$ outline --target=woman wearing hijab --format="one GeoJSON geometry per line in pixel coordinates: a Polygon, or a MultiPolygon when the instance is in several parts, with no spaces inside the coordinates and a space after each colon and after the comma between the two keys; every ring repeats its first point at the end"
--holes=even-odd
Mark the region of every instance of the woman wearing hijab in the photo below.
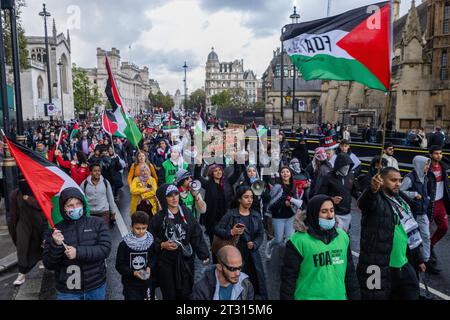
{"type": "Polygon", "coordinates": [[[150,174],[150,169],[145,163],[140,165],[139,172],[139,177],[134,178],[130,186],[131,197],[130,210],[132,216],[137,210],[137,206],[143,201],[147,202],[151,208],[151,212],[147,212],[150,216],[150,217],[155,215],[157,211],[157,203],[156,198],[157,182],[150,174]]]}
{"type": "Polygon", "coordinates": [[[163,162],[161,170],[162,172],[162,176],[164,177],[163,181],[168,184],[172,184],[175,180],[175,176],[177,171],[181,169],[187,170],[188,166],[186,162],[185,164],[182,154],[182,145],[175,145],[170,148],[170,158],[163,162]]]}
{"type": "Polygon", "coordinates": [[[209,261],[209,251],[200,226],[190,211],[180,202],[178,189],[175,185],[169,184],[164,184],[157,189],[157,196],[162,208],[151,221],[150,230],[154,237],[157,256],[156,276],[160,286],[164,300],[188,300],[191,293],[194,281],[194,252],[201,261],[206,265],[209,261]]]}
{"type": "Polygon", "coordinates": [[[243,267],[242,272],[248,275],[255,291],[255,295],[259,295],[263,299],[268,299],[264,273],[261,256],[260,257],[259,249],[264,239],[264,229],[260,214],[256,211],[252,209],[252,205],[254,198],[253,192],[249,186],[241,186],[237,188],[237,193],[231,208],[218,224],[215,229],[215,234],[222,239],[229,240],[234,236],[239,235],[239,239],[237,246],[242,255],[243,261],[243,267]]]}
{"type": "Polygon", "coordinates": [[[135,162],[131,165],[128,176],[128,184],[130,187],[134,178],[139,177],[140,173],[140,169],[142,164],[146,164],[150,170],[152,178],[158,183],[158,177],[154,166],[150,162],[147,157],[146,153],[142,151],[138,151],[136,154],[135,158],[135,162]]]}
{"type": "MultiPolygon", "coordinates": [[[[261,180],[259,175],[257,166],[254,164],[249,164],[243,174],[243,178],[239,186],[237,186],[236,191],[239,187],[244,186],[246,186],[251,188],[252,184],[259,180],[261,180]]],[[[261,218],[263,217],[262,213],[263,203],[262,196],[263,195],[259,196],[254,195],[253,203],[252,205],[252,209],[256,211],[260,214],[261,218]]]]}
{"type": "Polygon", "coordinates": [[[359,285],[357,280],[351,252],[349,238],[345,231],[337,227],[332,198],[325,195],[318,195],[309,200],[306,214],[300,213],[296,215],[294,224],[295,232],[287,243],[281,275],[280,300],[355,300],[360,299],[359,285]]]}

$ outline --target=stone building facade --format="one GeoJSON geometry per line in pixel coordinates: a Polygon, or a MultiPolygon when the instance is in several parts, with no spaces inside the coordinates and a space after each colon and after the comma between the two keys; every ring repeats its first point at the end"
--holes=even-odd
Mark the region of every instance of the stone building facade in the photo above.
{"type": "Polygon", "coordinates": [[[285,52],[283,56],[284,69],[283,92],[283,98],[281,94],[281,51],[278,47],[273,53],[273,57],[262,77],[263,84],[261,93],[265,104],[265,120],[267,124],[275,124],[282,123],[296,126],[300,124],[305,125],[317,123],[320,111],[319,106],[319,102],[321,95],[321,80],[305,81],[297,69],[295,71],[295,105],[293,108],[294,71],[292,62],[289,56],[285,52]],[[283,99],[283,112],[281,112],[281,99],[283,99]]]}
{"type": "MultiPolygon", "coordinates": [[[[64,119],[69,120],[74,118],[74,104],[72,80],[71,44],[69,32],[67,30],[67,36],[63,33],[57,33],[55,21],[53,19],[53,28],[51,33],[48,38],[50,54],[49,58],[52,102],[55,106],[56,112],[53,118],[56,120],[62,119],[62,108],[64,111],[64,119]],[[61,67],[57,64],[61,62],[61,67]]],[[[30,68],[21,71],[22,102],[23,120],[50,119],[45,115],[44,104],[49,103],[45,42],[45,36],[26,36],[30,68]]]]}
{"type": "Polygon", "coordinates": [[[150,105],[148,96],[151,90],[154,93],[159,91],[158,83],[154,80],[149,78],[149,68],[145,66],[141,69],[136,65],[129,62],[121,62],[120,51],[113,47],[110,52],[97,47],[97,68],[91,68],[85,69],[89,78],[90,82],[98,86],[102,98],[106,104],[107,98],[105,92],[108,76],[105,61],[105,55],[107,55],[121,95],[126,106],[132,114],[137,114],[141,111],[145,111],[149,109],[150,105]]]}
{"type": "Polygon", "coordinates": [[[207,59],[205,71],[206,71],[205,85],[206,99],[206,107],[208,112],[211,112],[212,105],[211,104],[211,97],[225,90],[233,88],[241,88],[245,90],[248,100],[249,105],[256,103],[258,100],[258,90],[261,90],[262,82],[257,78],[255,73],[251,70],[244,70],[244,66],[243,59],[239,60],[235,60],[232,62],[220,62],[217,54],[212,47],[212,50],[209,54],[207,59]]]}

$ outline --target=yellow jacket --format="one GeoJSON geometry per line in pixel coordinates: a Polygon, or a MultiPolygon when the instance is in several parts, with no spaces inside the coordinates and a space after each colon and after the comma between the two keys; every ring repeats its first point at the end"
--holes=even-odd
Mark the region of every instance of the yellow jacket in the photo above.
{"type": "Polygon", "coordinates": [[[142,199],[149,199],[152,206],[152,213],[154,216],[157,212],[157,203],[155,198],[156,196],[157,184],[156,180],[151,176],[147,182],[147,185],[152,185],[151,191],[145,191],[146,187],[141,182],[139,177],[137,177],[132,180],[130,187],[131,197],[130,212],[132,216],[136,211],[138,204],[142,199]]]}
{"type": "MultiPolygon", "coordinates": [[[[127,181],[128,181],[128,184],[130,187],[134,178],[139,177],[140,171],[140,164],[136,165],[134,162],[130,167],[130,168],[127,181]]],[[[158,183],[158,179],[156,171],[153,164],[152,164],[148,161],[146,161],[146,164],[149,166],[150,170],[150,174],[156,181],[156,183],[158,183]]]]}

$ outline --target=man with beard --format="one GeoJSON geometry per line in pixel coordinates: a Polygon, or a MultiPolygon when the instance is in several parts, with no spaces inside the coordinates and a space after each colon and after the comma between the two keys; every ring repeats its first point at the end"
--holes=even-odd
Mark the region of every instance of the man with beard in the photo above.
{"type": "Polygon", "coordinates": [[[417,222],[413,219],[413,212],[415,208],[411,207],[412,203],[406,194],[400,191],[401,179],[400,171],[392,167],[386,167],[372,179],[370,188],[366,189],[357,202],[362,214],[361,228],[360,255],[357,268],[357,274],[361,289],[361,296],[363,300],[419,300],[419,283],[416,271],[418,269],[424,273],[426,269],[420,250],[422,242],[417,222]]]}
{"type": "Polygon", "coordinates": [[[247,275],[241,271],[243,264],[241,253],[235,246],[224,246],[217,253],[218,259],[218,263],[207,270],[203,278],[194,285],[191,300],[254,300],[254,292],[253,287],[247,275]]]}

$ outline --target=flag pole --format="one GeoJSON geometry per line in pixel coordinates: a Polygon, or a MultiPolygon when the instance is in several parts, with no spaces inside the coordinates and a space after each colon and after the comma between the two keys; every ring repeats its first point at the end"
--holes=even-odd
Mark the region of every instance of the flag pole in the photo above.
{"type": "Polygon", "coordinates": [[[386,93],[386,100],[384,111],[383,129],[382,132],[382,139],[381,146],[380,159],[378,171],[378,175],[380,173],[382,166],[382,159],[384,152],[384,146],[386,138],[386,132],[387,118],[389,111],[390,113],[391,105],[391,90],[388,90],[390,91],[386,93]]]}
{"type": "Polygon", "coordinates": [[[387,116],[390,111],[391,107],[392,90],[390,80],[391,82],[392,66],[393,42],[393,1],[389,0],[389,21],[388,25],[389,29],[389,66],[390,70],[389,75],[390,73],[389,82],[389,90],[386,94],[386,98],[387,100],[385,104],[384,112],[384,116],[382,136],[382,140],[379,166],[377,174],[378,175],[380,174],[382,166],[382,162],[384,151],[384,146],[386,138],[386,132],[387,116]]]}

